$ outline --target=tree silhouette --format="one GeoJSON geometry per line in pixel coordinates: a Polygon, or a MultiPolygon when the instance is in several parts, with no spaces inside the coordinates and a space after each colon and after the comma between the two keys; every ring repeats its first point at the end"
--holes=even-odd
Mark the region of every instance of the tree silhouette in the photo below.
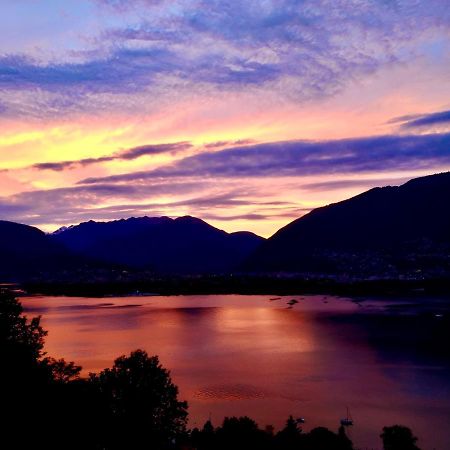
{"type": "Polygon", "coordinates": [[[259,428],[256,422],[247,416],[241,417],[226,417],[223,422],[222,427],[217,429],[217,449],[227,449],[246,450],[250,448],[260,449],[262,450],[270,447],[270,435],[269,435],[259,428]]]}
{"type": "Polygon", "coordinates": [[[0,295],[0,339],[2,346],[3,356],[15,359],[19,362],[35,366],[39,364],[39,360],[43,355],[44,338],[47,334],[40,325],[40,317],[36,317],[28,321],[26,316],[23,315],[23,309],[20,303],[10,294],[3,291],[0,295]]]}
{"type": "Polygon", "coordinates": [[[302,430],[298,426],[297,422],[292,416],[289,417],[284,428],[277,434],[275,439],[276,443],[276,448],[286,450],[292,450],[300,448],[303,437],[302,434],[302,430]]]}
{"type": "Polygon", "coordinates": [[[99,393],[106,409],[108,422],[107,431],[111,439],[109,443],[109,448],[139,448],[141,443],[148,442],[152,444],[152,448],[165,448],[175,444],[186,435],[187,403],[178,400],[178,388],[172,383],[169,372],[161,366],[157,356],[149,357],[144,350],[136,350],[128,356],[122,356],[116,359],[112,368],[104,370],[98,374],[90,374],[90,383],[99,393]]]}
{"type": "MultiPolygon", "coordinates": [[[[2,370],[0,372],[0,387],[1,409],[4,418],[1,422],[2,430],[2,438],[11,442],[9,449],[42,447],[45,439],[45,447],[50,449],[61,447],[60,436],[69,432],[69,428],[72,424],[73,403],[69,398],[68,383],[78,377],[81,368],[72,363],[66,363],[63,359],[57,360],[45,356],[43,349],[46,332],[40,325],[40,317],[29,319],[23,315],[22,305],[10,293],[2,291],[0,295],[0,342],[2,370]]],[[[65,448],[72,448],[68,442],[65,448]]]]}
{"type": "Polygon", "coordinates": [[[209,419],[204,425],[202,429],[194,428],[191,433],[191,442],[194,447],[199,450],[210,450],[217,448],[217,444],[216,433],[211,421],[209,419]]]}
{"type": "Polygon", "coordinates": [[[353,446],[350,440],[349,440],[342,429],[339,434],[337,434],[324,427],[318,427],[313,429],[308,433],[304,448],[307,450],[352,450],[353,446]],[[345,439],[343,438],[342,433],[345,435],[345,439]]]}
{"type": "Polygon", "coordinates": [[[46,367],[49,372],[50,372],[50,376],[55,383],[69,383],[80,379],[81,366],[77,366],[74,362],[67,362],[63,359],[56,360],[56,359],[50,357],[46,357],[42,362],[43,367],[46,367]]]}
{"type": "Polygon", "coordinates": [[[416,446],[417,438],[413,434],[411,430],[407,427],[399,425],[393,425],[395,426],[384,427],[383,432],[380,436],[383,442],[384,450],[421,450],[416,446]]]}
{"type": "Polygon", "coordinates": [[[353,450],[353,444],[352,442],[347,435],[345,431],[345,427],[341,425],[339,428],[338,432],[339,448],[341,450],[353,450]]]}

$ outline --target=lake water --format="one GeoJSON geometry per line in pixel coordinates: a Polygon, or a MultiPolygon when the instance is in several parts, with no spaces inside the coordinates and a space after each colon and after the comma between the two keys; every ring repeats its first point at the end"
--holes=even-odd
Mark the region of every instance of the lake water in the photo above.
{"type": "Polygon", "coordinates": [[[45,347],[50,356],[72,360],[82,365],[85,373],[98,371],[111,365],[115,357],[138,348],[159,356],[163,365],[171,370],[173,380],[180,388],[180,397],[189,401],[190,426],[200,426],[211,416],[214,424],[219,426],[224,416],[249,415],[263,427],[268,424],[281,427],[289,414],[306,417],[305,430],[320,425],[336,430],[348,406],[356,424],[348,432],[359,448],[381,449],[379,435],[383,426],[399,423],[411,427],[420,440],[418,445],[424,449],[450,449],[450,352],[448,348],[450,340],[449,303],[441,300],[415,301],[410,299],[380,300],[373,299],[355,300],[326,296],[296,296],[278,298],[269,296],[212,295],[208,296],[81,298],[35,296],[21,299],[28,316],[42,315],[42,324],[49,332],[45,347]],[[299,302],[291,306],[287,303],[294,298],[299,302]]]}

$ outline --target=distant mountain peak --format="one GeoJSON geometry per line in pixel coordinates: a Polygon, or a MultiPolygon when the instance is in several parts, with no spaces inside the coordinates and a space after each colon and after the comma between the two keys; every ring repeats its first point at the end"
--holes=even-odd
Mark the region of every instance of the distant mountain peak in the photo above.
{"type": "Polygon", "coordinates": [[[208,223],[199,218],[190,215],[187,215],[183,216],[177,217],[173,220],[176,222],[181,223],[202,224],[206,224],[208,223]]]}
{"type": "Polygon", "coordinates": [[[56,235],[60,234],[64,232],[73,228],[74,226],[75,225],[72,225],[68,226],[63,226],[54,231],[48,234],[56,235]]]}

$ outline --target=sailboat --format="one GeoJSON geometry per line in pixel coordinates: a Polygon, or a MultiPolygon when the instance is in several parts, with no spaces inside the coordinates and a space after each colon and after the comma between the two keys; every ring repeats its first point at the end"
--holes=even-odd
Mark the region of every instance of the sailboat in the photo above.
{"type": "Polygon", "coordinates": [[[342,426],[352,426],[353,424],[353,420],[349,411],[349,409],[347,406],[347,413],[346,417],[341,419],[340,422],[342,426]]]}

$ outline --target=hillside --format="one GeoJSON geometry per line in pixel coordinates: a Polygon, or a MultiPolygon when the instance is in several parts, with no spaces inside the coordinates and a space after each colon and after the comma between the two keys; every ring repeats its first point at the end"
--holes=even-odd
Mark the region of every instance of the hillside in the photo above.
{"type": "Polygon", "coordinates": [[[85,261],[81,258],[74,255],[57,242],[38,229],[30,226],[6,221],[0,221],[0,281],[21,279],[52,271],[70,270],[83,267],[85,261]]]}
{"type": "Polygon", "coordinates": [[[347,200],[316,209],[282,228],[258,248],[244,266],[247,271],[279,272],[339,273],[366,276],[392,276],[416,273],[418,277],[422,271],[440,276],[450,274],[450,210],[448,206],[450,197],[450,172],[410,180],[402,186],[375,188],[347,200]]]}

